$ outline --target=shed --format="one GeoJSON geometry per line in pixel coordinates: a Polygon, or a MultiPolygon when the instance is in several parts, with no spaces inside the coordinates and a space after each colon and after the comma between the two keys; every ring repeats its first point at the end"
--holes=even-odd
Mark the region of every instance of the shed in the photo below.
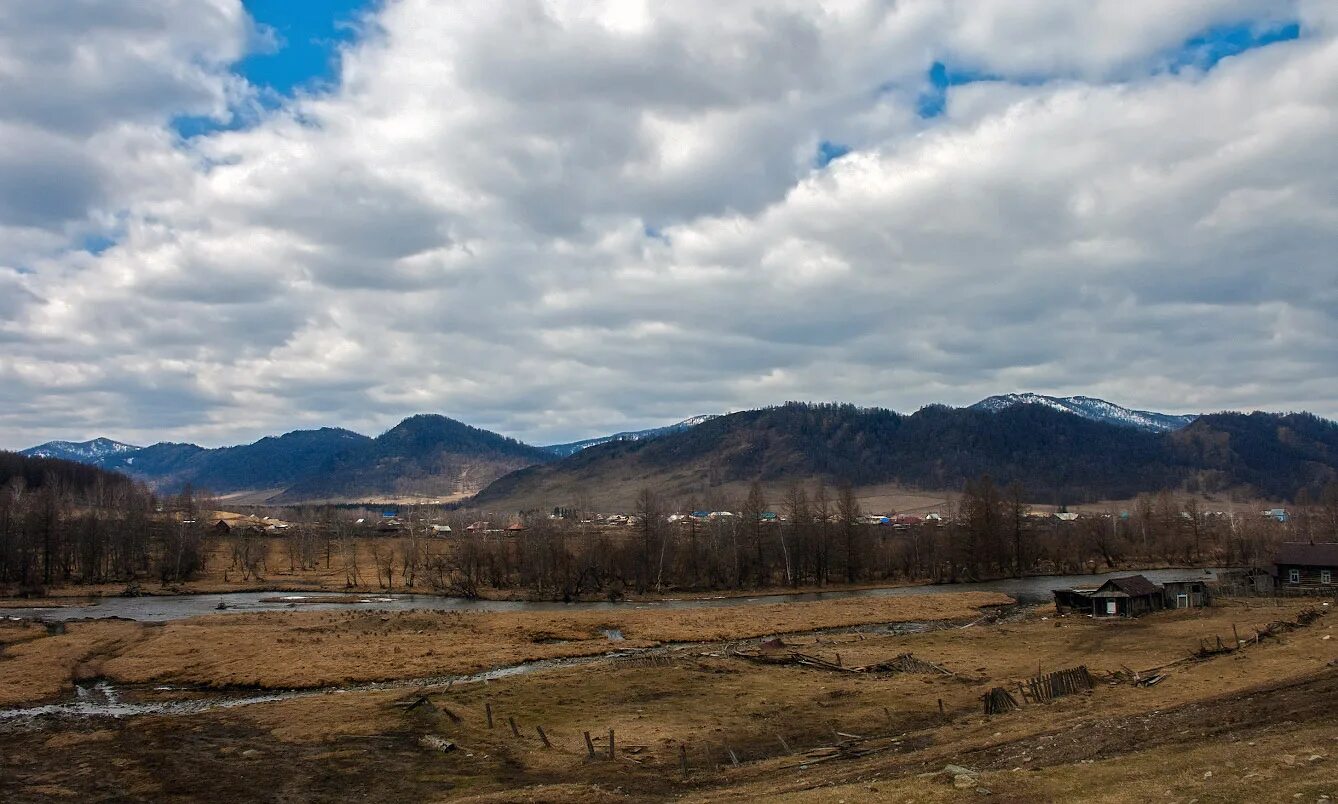
{"type": "Polygon", "coordinates": [[[1057,613],[1063,614],[1073,611],[1084,613],[1093,612],[1091,596],[1097,590],[1093,588],[1080,588],[1053,589],[1052,592],[1054,596],[1057,613]]]}
{"type": "Polygon", "coordinates": [[[1108,580],[1091,595],[1093,617],[1135,617],[1164,608],[1163,589],[1140,574],[1108,580]]]}
{"type": "Polygon", "coordinates": [[[1288,542],[1280,545],[1274,560],[1274,575],[1278,589],[1297,591],[1303,590],[1326,591],[1335,589],[1335,579],[1338,575],[1338,543],[1288,542]]]}
{"type": "Polygon", "coordinates": [[[1191,578],[1163,581],[1162,586],[1164,597],[1164,604],[1166,608],[1197,608],[1211,605],[1211,595],[1208,587],[1203,579],[1191,578]]]}

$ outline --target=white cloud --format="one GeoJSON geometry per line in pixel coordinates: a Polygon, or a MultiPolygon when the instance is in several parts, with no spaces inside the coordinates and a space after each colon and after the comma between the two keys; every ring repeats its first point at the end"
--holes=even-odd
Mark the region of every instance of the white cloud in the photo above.
{"type": "Polygon", "coordinates": [[[14,41],[50,34],[51,45],[0,60],[0,140],[0,175],[43,192],[0,190],[0,304],[0,443],[16,446],[59,435],[230,442],[298,426],[335,424],[375,432],[408,413],[432,409],[540,443],[798,397],[909,407],[1015,390],[1086,392],[1149,408],[1303,407],[1338,415],[1338,279],[1331,257],[1338,240],[1338,40],[1324,4],[1194,0],[1167,12],[1163,3],[805,2],[630,4],[390,1],[343,54],[340,80],[326,93],[295,97],[251,127],[182,141],[164,126],[175,114],[225,115],[251,91],[227,70],[256,34],[238,4],[217,2],[201,23],[194,3],[126,14],[96,3],[80,25],[35,17],[0,20],[14,41]],[[1302,14],[1303,38],[1249,51],[1204,72],[1163,70],[1177,43],[1217,26],[1275,23],[1302,14]],[[1000,79],[951,88],[943,117],[922,121],[916,111],[930,65],[938,60],[1000,79]],[[65,70],[71,90],[37,104],[31,78],[42,69],[65,70]],[[72,248],[87,231],[115,231],[118,243],[96,257],[72,248]],[[821,139],[855,149],[821,171],[812,166],[821,139]],[[110,70],[104,82],[67,65],[78,53],[110,70]]]}

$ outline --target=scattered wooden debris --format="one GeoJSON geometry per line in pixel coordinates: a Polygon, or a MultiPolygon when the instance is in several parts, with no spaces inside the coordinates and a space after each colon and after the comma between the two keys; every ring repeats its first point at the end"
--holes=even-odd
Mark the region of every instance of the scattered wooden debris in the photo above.
{"type": "Polygon", "coordinates": [[[803,752],[802,758],[798,763],[784,766],[785,769],[811,765],[833,760],[852,759],[899,749],[902,745],[902,737],[875,736],[869,737],[850,735],[833,745],[815,747],[803,752]]]}
{"type": "MultiPolygon", "coordinates": [[[[435,711],[436,708],[425,694],[416,694],[408,698],[392,702],[391,706],[400,708],[406,713],[412,711],[421,707],[425,707],[427,711],[435,711]]],[[[452,715],[452,720],[457,719],[452,715]]]]}
{"type": "Polygon", "coordinates": [[[1130,684],[1141,687],[1148,687],[1156,685],[1166,678],[1165,674],[1158,673],[1154,670],[1140,673],[1123,665],[1119,671],[1107,672],[1107,682],[1113,685],[1124,684],[1130,684]]]}
{"type": "Polygon", "coordinates": [[[937,664],[920,659],[909,653],[904,653],[888,661],[865,666],[859,669],[864,672],[894,672],[932,674],[939,674],[952,677],[956,677],[955,673],[937,664]]]}
{"type": "Polygon", "coordinates": [[[911,673],[936,674],[957,678],[956,674],[940,665],[917,658],[910,653],[901,654],[889,660],[861,666],[844,665],[837,653],[836,662],[794,650],[778,638],[762,642],[755,650],[733,649],[729,655],[764,664],[798,665],[837,672],[854,673],[911,673]]]}
{"type": "Polygon", "coordinates": [[[982,696],[985,715],[1003,714],[1019,708],[1018,702],[1003,687],[995,687],[982,696]]]}

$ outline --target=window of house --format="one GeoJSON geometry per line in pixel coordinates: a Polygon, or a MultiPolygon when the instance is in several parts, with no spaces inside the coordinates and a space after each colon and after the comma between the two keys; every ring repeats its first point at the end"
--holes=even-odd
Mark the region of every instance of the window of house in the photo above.
{"type": "Polygon", "coordinates": [[[1331,570],[1322,570],[1320,573],[1320,577],[1321,583],[1326,584],[1332,584],[1332,575],[1331,570]]]}
{"type": "Polygon", "coordinates": [[[1290,569],[1288,572],[1288,581],[1291,583],[1300,583],[1300,569],[1290,569]]]}

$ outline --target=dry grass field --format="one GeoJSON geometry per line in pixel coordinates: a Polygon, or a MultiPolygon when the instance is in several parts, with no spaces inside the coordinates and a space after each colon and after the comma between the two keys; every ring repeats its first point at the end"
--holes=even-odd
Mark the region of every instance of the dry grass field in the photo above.
{"type": "Polygon", "coordinates": [[[470,673],[530,661],[596,655],[614,650],[652,647],[663,643],[728,641],[786,632],[973,617],[981,607],[1005,605],[1012,599],[996,593],[969,592],[899,598],[850,599],[819,603],[775,604],[668,611],[640,609],[561,612],[278,612],[214,615],[169,623],[141,625],[122,621],[71,623],[68,635],[46,638],[43,627],[0,622],[0,638],[21,641],[0,664],[0,690],[5,702],[37,701],[70,684],[75,668],[97,666],[96,675],[124,683],[166,683],[270,689],[321,687],[337,684],[470,673]],[[625,639],[612,643],[604,631],[617,628],[625,639]],[[28,678],[33,691],[25,697],[19,684],[28,678]]]}
{"type": "Polygon", "coordinates": [[[80,667],[148,698],[157,684],[289,686],[463,672],[531,658],[608,651],[601,628],[619,627],[628,639],[617,647],[686,642],[637,656],[606,658],[476,683],[337,692],[193,714],[0,726],[0,797],[9,802],[133,798],[174,801],[537,801],[570,802],[786,800],[811,802],[1086,801],[1314,801],[1338,794],[1338,618],[1331,615],[1220,657],[1183,662],[1202,639],[1245,637],[1319,602],[1229,601],[1207,610],[1163,612],[1131,622],[1055,616],[1048,606],[997,622],[979,620],[977,607],[999,600],[954,595],[700,610],[560,614],[317,613],[211,616],[159,627],[116,622],[73,624],[63,637],[6,625],[0,669],[14,663],[26,676],[60,676],[28,691],[27,700],[48,697],[80,667]],[[1085,664],[1099,680],[1094,690],[990,717],[981,714],[980,695],[995,685],[1013,689],[1030,675],[1085,664]],[[911,653],[952,673],[859,673],[797,664],[763,664],[732,654],[780,632],[788,649],[853,668],[911,653]],[[1151,669],[1175,662],[1155,687],[1107,683],[1107,671],[1151,669]],[[951,618],[955,625],[901,636],[869,624],[951,618]],[[972,769],[969,787],[958,788],[942,770],[949,762],[972,769]],[[615,759],[606,759],[608,730],[615,733],[615,759]],[[589,758],[583,732],[590,732],[596,757],[589,758]]]}

